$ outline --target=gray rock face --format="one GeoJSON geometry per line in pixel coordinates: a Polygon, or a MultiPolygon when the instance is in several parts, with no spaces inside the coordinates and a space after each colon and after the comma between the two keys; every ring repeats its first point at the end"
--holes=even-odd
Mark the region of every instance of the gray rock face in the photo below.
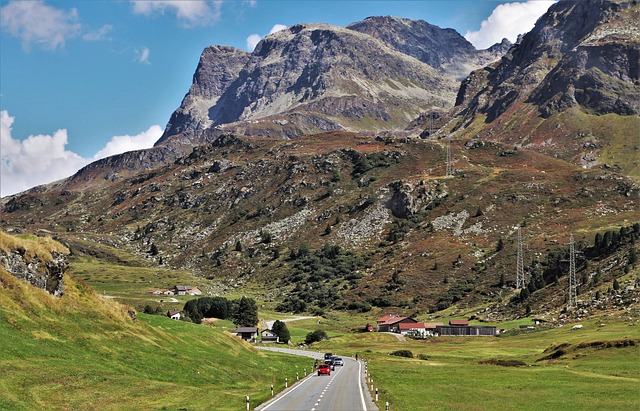
{"type": "Polygon", "coordinates": [[[249,134],[263,136],[294,137],[301,134],[337,130],[359,131],[364,130],[401,130],[422,112],[431,108],[450,108],[457,86],[455,80],[442,74],[428,65],[404,53],[400,52],[372,36],[347,29],[323,24],[296,25],[268,36],[259,43],[251,55],[231,48],[213,47],[205,50],[195,75],[193,84],[178,110],[173,115],[159,143],[186,139],[197,145],[202,130],[218,129],[222,133],[249,134]]]}
{"type": "Polygon", "coordinates": [[[7,271],[16,277],[46,291],[55,296],[61,296],[64,291],[63,275],[68,266],[65,256],[63,254],[53,253],[53,261],[45,263],[36,257],[27,262],[22,254],[15,251],[5,252],[0,249],[0,266],[4,267],[7,271]]]}
{"type": "Polygon", "coordinates": [[[623,115],[640,114],[640,11],[640,5],[635,1],[592,0],[588,1],[562,1],[550,7],[547,13],[539,19],[533,30],[524,36],[521,43],[513,47],[497,65],[484,68],[473,73],[464,81],[459,91],[456,105],[462,108],[463,123],[468,123],[478,113],[486,114],[486,122],[491,122],[520,100],[535,104],[543,118],[577,105],[594,114],[614,113],[623,115]]]}
{"type": "Polygon", "coordinates": [[[475,47],[456,31],[452,29],[444,29],[421,20],[415,20],[388,16],[386,17],[369,17],[363,21],[351,24],[346,28],[367,34],[380,40],[394,49],[411,56],[435,68],[446,75],[462,81],[470,72],[498,59],[506,53],[511,43],[506,39],[486,50],[478,51],[475,47]]]}
{"type": "Polygon", "coordinates": [[[194,75],[192,85],[182,102],[180,108],[173,113],[158,144],[169,136],[185,133],[192,135],[198,131],[206,129],[212,125],[212,121],[209,117],[208,111],[224,93],[237,79],[240,72],[250,58],[250,54],[242,50],[223,46],[212,46],[204,49],[194,75]]]}

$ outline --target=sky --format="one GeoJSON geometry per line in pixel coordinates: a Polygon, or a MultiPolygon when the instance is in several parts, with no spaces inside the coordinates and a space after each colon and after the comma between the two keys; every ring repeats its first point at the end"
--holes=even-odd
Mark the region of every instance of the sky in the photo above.
{"type": "Polygon", "coordinates": [[[0,0],[0,198],[72,175],[82,167],[98,159],[128,151],[151,147],[161,135],[173,111],[178,108],[189,87],[203,49],[211,45],[226,45],[251,51],[260,40],[268,34],[298,23],[327,23],[342,27],[370,16],[388,15],[423,20],[440,27],[455,29],[480,50],[506,38],[514,42],[518,35],[527,32],[554,1],[542,0],[415,0],[410,1],[326,0],[322,1],[304,0],[143,0],[0,0]]]}

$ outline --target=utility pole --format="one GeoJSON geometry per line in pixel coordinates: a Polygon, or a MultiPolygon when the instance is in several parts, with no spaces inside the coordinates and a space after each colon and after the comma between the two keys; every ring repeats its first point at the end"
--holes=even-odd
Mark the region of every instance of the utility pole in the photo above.
{"type": "Polygon", "coordinates": [[[451,135],[447,136],[446,155],[446,176],[453,176],[452,164],[451,157],[451,140],[450,136],[451,135]]]}
{"type": "Polygon", "coordinates": [[[521,231],[521,227],[518,227],[517,238],[518,242],[517,249],[517,253],[516,276],[516,288],[520,289],[525,287],[526,285],[524,270],[523,255],[523,244],[521,231]]]}
{"type": "Polygon", "coordinates": [[[571,233],[570,240],[570,253],[569,276],[569,288],[568,290],[569,294],[568,303],[568,308],[573,308],[577,306],[577,282],[576,277],[575,254],[574,236],[571,233]]]}

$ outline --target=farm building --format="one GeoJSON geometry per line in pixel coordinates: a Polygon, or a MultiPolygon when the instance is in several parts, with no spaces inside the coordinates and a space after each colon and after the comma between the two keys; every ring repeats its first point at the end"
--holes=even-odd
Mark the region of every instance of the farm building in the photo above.
{"type": "Polygon", "coordinates": [[[492,326],[470,326],[467,320],[451,320],[448,326],[442,325],[436,326],[434,332],[436,335],[443,336],[497,336],[496,327],[492,326]]]}
{"type": "Polygon", "coordinates": [[[377,332],[400,332],[400,324],[409,323],[416,324],[417,321],[407,317],[402,317],[394,315],[387,315],[377,320],[377,332]]]}
{"type": "Polygon", "coordinates": [[[258,335],[258,327],[241,327],[235,330],[229,330],[230,333],[234,334],[239,337],[246,341],[251,342],[256,342],[258,335]]]}
{"type": "Polygon", "coordinates": [[[266,329],[261,332],[261,342],[266,343],[271,343],[269,342],[278,343],[279,341],[279,337],[271,330],[266,329]]]}

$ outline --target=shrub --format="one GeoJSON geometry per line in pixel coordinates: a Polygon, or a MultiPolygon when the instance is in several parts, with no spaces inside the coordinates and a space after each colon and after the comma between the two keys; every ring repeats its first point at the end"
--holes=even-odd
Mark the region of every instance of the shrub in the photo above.
{"type": "Polygon", "coordinates": [[[310,344],[328,339],[328,337],[325,331],[323,330],[317,330],[307,334],[305,338],[305,342],[306,344],[310,344]]]}
{"type": "Polygon", "coordinates": [[[398,350],[391,352],[389,355],[404,357],[408,358],[412,358],[414,357],[412,352],[409,350],[398,350]]]}
{"type": "Polygon", "coordinates": [[[428,357],[424,354],[418,354],[418,356],[417,356],[420,360],[424,360],[427,361],[428,359],[428,357]]]}

